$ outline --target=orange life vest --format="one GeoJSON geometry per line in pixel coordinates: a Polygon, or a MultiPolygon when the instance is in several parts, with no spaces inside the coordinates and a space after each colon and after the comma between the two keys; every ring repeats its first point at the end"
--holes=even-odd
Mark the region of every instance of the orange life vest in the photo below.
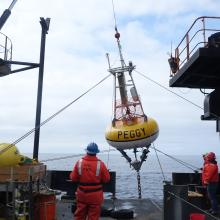
{"type": "Polygon", "coordinates": [[[206,162],[208,163],[205,163],[202,174],[202,180],[204,184],[212,183],[213,182],[217,182],[219,181],[218,166],[216,163],[206,162]]]}
{"type": "Polygon", "coordinates": [[[103,198],[102,184],[107,182],[110,180],[110,176],[108,171],[104,163],[95,156],[86,155],[80,160],[76,163],[73,170],[70,174],[70,179],[75,182],[79,182],[79,186],[77,190],[77,197],[80,201],[93,204],[94,203],[98,203],[102,204],[103,198]]]}
{"type": "Polygon", "coordinates": [[[108,182],[110,178],[109,173],[104,163],[95,156],[86,155],[81,159],[77,162],[71,174],[70,175],[71,180],[79,183],[79,189],[85,192],[95,191],[102,190],[102,183],[108,182]]]}

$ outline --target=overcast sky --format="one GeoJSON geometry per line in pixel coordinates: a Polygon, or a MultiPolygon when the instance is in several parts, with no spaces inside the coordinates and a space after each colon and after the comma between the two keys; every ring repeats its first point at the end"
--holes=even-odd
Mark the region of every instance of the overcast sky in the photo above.
{"type": "MultiPolygon", "coordinates": [[[[42,120],[44,120],[87,90],[107,75],[108,66],[105,54],[109,52],[112,65],[116,66],[118,58],[116,43],[114,36],[114,19],[112,11],[112,0],[107,0],[18,0],[7,23],[1,31],[11,39],[13,44],[13,61],[39,62],[39,56],[41,28],[39,22],[39,17],[51,17],[50,29],[47,37],[42,108],[42,120]]],[[[121,35],[121,40],[125,61],[132,60],[138,71],[169,88],[169,68],[167,61],[171,40],[175,48],[195,18],[205,15],[218,16],[220,5],[220,0],[153,0],[115,0],[115,9],[118,28],[121,35]]],[[[154,145],[159,149],[170,154],[201,154],[208,151],[214,151],[220,155],[219,134],[215,132],[215,122],[205,122],[200,120],[203,111],[161,88],[134,72],[133,76],[144,107],[145,114],[157,120],[160,128],[160,134],[154,145]]],[[[110,76],[108,79],[61,114],[41,128],[40,141],[40,153],[81,153],[89,142],[95,141],[103,151],[109,147],[104,138],[105,128],[111,123],[112,109],[113,80],[110,76]]],[[[12,142],[33,128],[35,123],[35,116],[38,74],[38,69],[14,74],[0,79],[0,142],[12,142]]],[[[173,91],[203,107],[204,95],[197,90],[170,88],[173,91]]],[[[34,134],[17,144],[22,153],[32,152],[34,134]]],[[[0,7],[1,14],[10,4],[11,0],[1,0],[0,7]]]]}

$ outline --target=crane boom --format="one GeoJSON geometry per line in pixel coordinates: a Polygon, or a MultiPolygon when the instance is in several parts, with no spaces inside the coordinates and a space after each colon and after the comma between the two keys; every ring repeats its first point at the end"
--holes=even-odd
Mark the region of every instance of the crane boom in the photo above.
{"type": "Polygon", "coordinates": [[[0,31],[9,17],[11,13],[12,8],[13,8],[17,1],[18,0],[13,0],[8,9],[5,9],[3,13],[0,18],[0,31]]]}

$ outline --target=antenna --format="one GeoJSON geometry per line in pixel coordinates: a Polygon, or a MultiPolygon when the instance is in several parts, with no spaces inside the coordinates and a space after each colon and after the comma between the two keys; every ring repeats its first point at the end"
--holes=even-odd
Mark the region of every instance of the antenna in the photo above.
{"type": "Polygon", "coordinates": [[[111,67],[110,62],[109,55],[110,54],[106,53],[106,57],[108,62],[109,70],[111,67]]]}

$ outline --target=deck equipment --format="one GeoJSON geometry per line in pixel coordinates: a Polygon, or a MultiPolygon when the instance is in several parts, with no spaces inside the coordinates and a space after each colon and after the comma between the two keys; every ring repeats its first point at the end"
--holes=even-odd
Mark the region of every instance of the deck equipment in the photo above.
{"type": "Polygon", "coordinates": [[[1,144],[0,145],[0,167],[8,166],[12,166],[17,165],[23,160],[23,158],[20,154],[18,148],[14,145],[8,149],[8,146],[12,145],[8,143],[3,143],[1,144]]]}

